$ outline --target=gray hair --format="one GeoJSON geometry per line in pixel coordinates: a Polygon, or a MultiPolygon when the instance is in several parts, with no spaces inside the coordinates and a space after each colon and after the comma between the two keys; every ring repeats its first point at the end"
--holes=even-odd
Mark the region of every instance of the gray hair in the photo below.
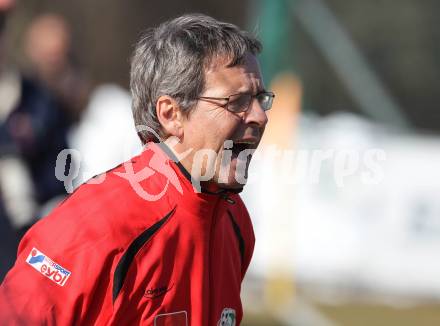
{"type": "Polygon", "coordinates": [[[160,96],[167,95],[175,99],[184,113],[188,113],[194,106],[197,100],[204,90],[205,84],[205,69],[217,58],[226,58],[230,67],[241,64],[247,52],[256,55],[261,51],[262,45],[256,38],[232,24],[218,21],[211,17],[200,14],[188,14],[163,23],[157,27],[146,30],[136,45],[131,62],[130,86],[133,100],[132,108],[135,125],[140,127],[147,126],[137,132],[143,144],[149,141],[159,141],[154,133],[163,136],[160,124],[156,114],[156,102],[160,96]]]}

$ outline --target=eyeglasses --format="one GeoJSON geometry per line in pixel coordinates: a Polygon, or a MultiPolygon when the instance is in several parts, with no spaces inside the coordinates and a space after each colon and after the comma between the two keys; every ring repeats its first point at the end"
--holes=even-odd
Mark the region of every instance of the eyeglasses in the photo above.
{"type": "Polygon", "coordinates": [[[226,101],[225,103],[219,106],[224,108],[232,113],[236,113],[245,112],[249,109],[254,98],[256,98],[263,111],[268,111],[272,106],[273,100],[276,95],[272,92],[262,91],[254,95],[245,93],[234,94],[227,97],[200,97],[196,98],[199,100],[212,101],[210,100],[221,101],[226,101]]]}

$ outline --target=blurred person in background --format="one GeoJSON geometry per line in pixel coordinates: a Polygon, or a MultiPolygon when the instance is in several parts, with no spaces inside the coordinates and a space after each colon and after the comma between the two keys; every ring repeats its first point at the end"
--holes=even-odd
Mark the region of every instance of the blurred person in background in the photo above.
{"type": "MultiPolygon", "coordinates": [[[[2,188],[0,186],[0,280],[2,280],[7,270],[11,267],[14,260],[16,244],[17,239],[16,238],[15,232],[7,215],[5,204],[3,200],[2,188]]],[[[5,55],[4,46],[5,46],[4,37],[4,30],[6,23],[6,13],[12,5],[12,1],[8,0],[0,0],[0,115],[3,110],[3,103],[5,99],[2,94],[3,84],[3,75],[5,55]]],[[[2,125],[0,125],[0,163],[6,149],[3,144],[4,132],[2,125]]],[[[1,168],[1,162],[0,164],[0,170],[1,168]]]]}
{"type": "Polygon", "coordinates": [[[78,122],[87,103],[89,94],[90,86],[87,80],[74,62],[72,53],[71,42],[71,33],[69,25],[63,17],[59,15],[50,13],[46,13],[34,18],[27,30],[25,38],[24,50],[29,61],[27,69],[27,72],[49,89],[56,99],[57,105],[64,113],[68,120],[67,123],[70,126],[78,122]]]}
{"type": "Polygon", "coordinates": [[[92,89],[91,84],[74,59],[72,45],[72,34],[69,24],[63,16],[53,13],[45,13],[35,17],[31,22],[25,34],[24,50],[28,60],[26,72],[50,90],[56,101],[57,106],[67,118],[66,125],[69,131],[68,136],[68,142],[70,147],[78,150],[80,155],[76,161],[79,173],[74,179],[75,187],[103,171],[107,170],[128,159],[140,151],[142,147],[135,131],[131,110],[131,99],[128,91],[114,84],[104,84],[92,89]]]}
{"type": "Polygon", "coordinates": [[[0,1],[1,30],[0,35],[0,190],[1,250],[0,256],[7,261],[3,261],[0,267],[0,279],[2,279],[6,271],[12,265],[13,259],[4,257],[14,257],[18,240],[27,229],[39,216],[40,208],[58,196],[65,194],[63,184],[56,179],[54,171],[56,159],[59,152],[67,147],[65,121],[62,112],[58,109],[49,93],[34,81],[25,77],[15,68],[9,64],[6,58],[5,39],[5,24],[7,15],[14,6],[14,1],[0,1]]]}

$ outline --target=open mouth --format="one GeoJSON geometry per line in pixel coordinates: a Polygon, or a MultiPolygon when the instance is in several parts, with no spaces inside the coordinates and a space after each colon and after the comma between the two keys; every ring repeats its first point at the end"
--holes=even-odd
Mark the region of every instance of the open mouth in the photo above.
{"type": "Polygon", "coordinates": [[[259,139],[255,137],[243,139],[233,140],[228,140],[225,144],[225,149],[232,152],[230,157],[224,160],[225,156],[223,156],[222,163],[222,168],[228,170],[228,178],[233,175],[236,181],[243,185],[247,182],[249,165],[252,158],[252,155],[259,143],[259,139]],[[232,141],[232,147],[230,146],[232,141]]]}
{"type": "Polygon", "coordinates": [[[243,154],[246,154],[246,156],[250,156],[248,155],[252,153],[246,150],[253,150],[256,148],[256,144],[258,144],[254,141],[238,140],[237,141],[233,141],[232,154],[233,152],[234,156],[237,156],[244,151],[247,151],[243,154]]]}

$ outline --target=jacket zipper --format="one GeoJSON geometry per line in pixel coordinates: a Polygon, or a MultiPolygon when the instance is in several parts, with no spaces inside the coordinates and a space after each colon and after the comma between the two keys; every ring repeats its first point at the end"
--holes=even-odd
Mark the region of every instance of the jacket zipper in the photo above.
{"type": "Polygon", "coordinates": [[[226,193],[221,194],[221,197],[226,201],[231,204],[235,204],[235,201],[227,195],[229,194],[225,192],[226,193]]]}

